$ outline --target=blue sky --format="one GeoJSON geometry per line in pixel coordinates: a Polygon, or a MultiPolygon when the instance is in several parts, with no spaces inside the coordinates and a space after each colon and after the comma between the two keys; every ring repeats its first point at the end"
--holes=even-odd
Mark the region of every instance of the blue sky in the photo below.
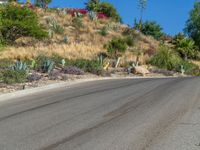
{"type": "MultiPolygon", "coordinates": [[[[188,18],[189,11],[191,10],[195,1],[196,0],[148,0],[148,3],[147,8],[144,15],[144,20],[152,20],[156,21],[162,26],[164,31],[168,34],[173,35],[177,33],[182,31],[185,25],[185,23],[188,18]]],[[[103,0],[112,3],[117,9],[122,17],[124,23],[128,24],[132,26],[134,21],[134,18],[139,18],[138,0],[103,0]]],[[[53,7],[65,7],[82,8],[84,7],[84,3],[88,0],[51,0],[53,1],[50,6],[53,7]]]]}

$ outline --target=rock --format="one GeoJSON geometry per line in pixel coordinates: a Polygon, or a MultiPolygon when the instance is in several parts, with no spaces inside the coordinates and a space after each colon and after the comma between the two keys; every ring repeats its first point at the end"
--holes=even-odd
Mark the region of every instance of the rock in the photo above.
{"type": "Polygon", "coordinates": [[[133,72],[135,74],[140,74],[144,76],[145,76],[145,75],[150,73],[149,70],[141,66],[136,66],[138,67],[133,67],[132,73],[133,72]]]}

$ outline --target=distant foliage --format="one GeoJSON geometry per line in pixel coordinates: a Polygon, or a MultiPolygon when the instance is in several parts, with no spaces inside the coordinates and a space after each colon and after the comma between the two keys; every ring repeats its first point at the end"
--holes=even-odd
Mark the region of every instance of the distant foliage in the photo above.
{"type": "Polygon", "coordinates": [[[137,30],[138,30],[144,34],[145,35],[151,36],[158,40],[160,40],[160,38],[164,35],[162,31],[162,29],[160,25],[153,21],[147,21],[141,24],[142,23],[138,22],[135,20],[134,28],[137,30]]]}
{"type": "Polygon", "coordinates": [[[36,0],[35,3],[35,5],[43,8],[47,8],[49,3],[51,3],[52,0],[36,0]]]}
{"type": "MultiPolygon", "coordinates": [[[[89,0],[86,4],[86,8],[87,10],[96,12],[104,14],[108,17],[112,18],[115,21],[121,22],[122,21],[121,18],[118,13],[115,7],[111,4],[107,2],[100,2],[100,0],[89,0]]],[[[98,16],[98,18],[103,17],[105,16],[98,16]]]]}
{"type": "Polygon", "coordinates": [[[22,7],[17,5],[15,5],[10,4],[5,6],[0,7],[0,29],[1,35],[6,42],[13,42],[17,39],[24,36],[29,36],[34,37],[38,39],[42,39],[48,36],[48,33],[43,29],[39,23],[38,19],[37,14],[27,7],[26,6],[22,7]]]}
{"type": "Polygon", "coordinates": [[[195,43],[199,48],[200,50],[200,2],[198,1],[196,1],[194,5],[194,8],[191,10],[189,19],[188,20],[186,24],[185,33],[195,41],[195,43]]]}

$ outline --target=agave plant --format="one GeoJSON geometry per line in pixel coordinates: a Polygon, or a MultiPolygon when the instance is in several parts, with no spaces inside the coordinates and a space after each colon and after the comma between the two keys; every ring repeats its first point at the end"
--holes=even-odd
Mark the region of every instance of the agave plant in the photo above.
{"type": "Polygon", "coordinates": [[[55,65],[54,61],[53,61],[49,59],[48,59],[44,61],[42,67],[42,71],[46,73],[50,73],[54,68],[54,63],[55,65]]]}
{"type": "Polygon", "coordinates": [[[26,63],[21,61],[17,61],[13,67],[12,65],[12,70],[19,71],[27,71],[28,68],[26,63]]]}

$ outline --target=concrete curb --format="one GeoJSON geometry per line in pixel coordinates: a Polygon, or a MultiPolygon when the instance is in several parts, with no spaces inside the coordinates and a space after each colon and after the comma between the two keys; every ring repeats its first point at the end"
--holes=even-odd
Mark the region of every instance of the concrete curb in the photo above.
{"type": "Polygon", "coordinates": [[[71,81],[64,82],[60,83],[55,83],[47,85],[46,85],[39,87],[27,89],[19,91],[17,91],[10,93],[1,94],[0,97],[0,102],[11,99],[23,97],[25,96],[39,92],[55,89],[64,87],[79,84],[94,81],[106,80],[123,79],[139,79],[156,78],[156,79],[163,78],[175,78],[173,77],[104,77],[100,78],[96,78],[84,79],[79,79],[71,81]]]}

